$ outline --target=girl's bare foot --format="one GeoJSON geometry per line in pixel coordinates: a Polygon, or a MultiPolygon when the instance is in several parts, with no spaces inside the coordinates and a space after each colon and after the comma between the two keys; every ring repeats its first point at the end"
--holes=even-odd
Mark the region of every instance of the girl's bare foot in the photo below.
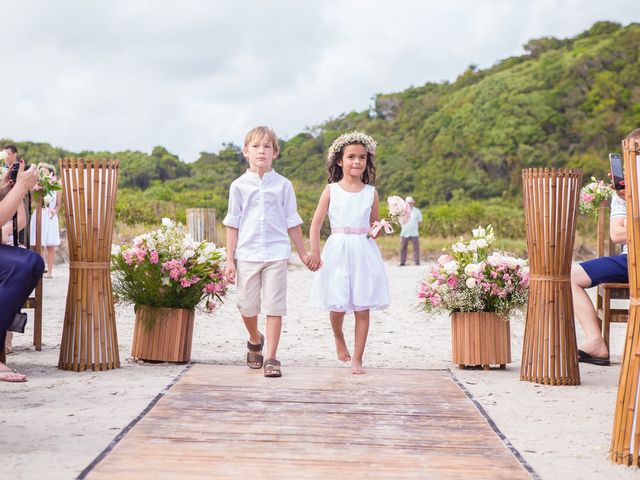
{"type": "Polygon", "coordinates": [[[352,374],[365,374],[366,372],[362,366],[361,362],[357,361],[354,358],[351,362],[352,370],[352,374]]]}
{"type": "Polygon", "coordinates": [[[350,361],[351,357],[345,342],[344,336],[339,337],[339,336],[334,335],[336,345],[337,357],[340,362],[346,363],[350,361]]]}

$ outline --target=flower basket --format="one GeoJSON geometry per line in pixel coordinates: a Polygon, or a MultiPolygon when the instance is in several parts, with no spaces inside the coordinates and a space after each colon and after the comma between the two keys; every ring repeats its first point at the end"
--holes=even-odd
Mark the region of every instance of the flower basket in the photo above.
{"type": "Polygon", "coordinates": [[[132,246],[114,246],[112,250],[112,268],[114,279],[114,292],[117,300],[135,305],[136,322],[132,347],[132,356],[137,359],[160,361],[185,362],[190,360],[194,315],[195,309],[203,304],[211,312],[227,293],[227,284],[224,275],[225,250],[205,241],[195,241],[184,229],[182,225],[165,218],[160,229],[135,238],[132,246]]]}
{"type": "Polygon", "coordinates": [[[131,355],[135,360],[178,362],[188,362],[191,358],[191,350],[194,325],[194,309],[164,308],[151,307],[146,305],[137,305],[136,310],[136,316],[131,355]]]}
{"type": "Polygon", "coordinates": [[[452,336],[452,361],[462,368],[466,366],[481,366],[488,370],[490,365],[498,365],[502,369],[506,368],[506,364],[511,363],[510,332],[510,320],[505,320],[493,312],[455,312],[451,314],[452,336]]]}
{"type": "Polygon", "coordinates": [[[527,261],[503,252],[489,250],[496,237],[490,224],[485,228],[480,227],[472,231],[473,239],[468,242],[461,240],[451,245],[439,259],[421,284],[418,296],[426,312],[447,312],[451,315],[452,329],[452,361],[460,366],[480,365],[487,369],[494,364],[504,369],[511,359],[509,314],[514,311],[521,310],[526,304],[529,285],[529,274],[527,261]]]}

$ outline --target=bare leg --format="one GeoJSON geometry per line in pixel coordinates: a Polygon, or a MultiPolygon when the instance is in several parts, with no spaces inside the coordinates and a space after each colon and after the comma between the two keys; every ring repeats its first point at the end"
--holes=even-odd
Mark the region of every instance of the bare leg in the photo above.
{"type": "Polygon", "coordinates": [[[266,332],[267,342],[267,351],[264,359],[277,359],[276,355],[280,337],[281,333],[282,323],[282,316],[267,316],[266,332]]]}
{"type": "Polygon", "coordinates": [[[598,319],[594,306],[585,289],[591,287],[591,280],[584,270],[580,265],[573,265],[571,272],[571,281],[574,313],[584,332],[586,338],[584,343],[580,349],[589,354],[596,357],[603,358],[607,357],[609,353],[605,344],[602,336],[598,319]]]}
{"type": "Polygon", "coordinates": [[[362,374],[366,373],[362,366],[362,361],[369,329],[370,317],[370,311],[368,310],[355,312],[355,331],[354,354],[353,358],[351,362],[353,374],[362,374]]]}
{"type": "Polygon", "coordinates": [[[48,246],[46,247],[47,251],[47,271],[48,269],[47,275],[48,279],[53,277],[52,271],[53,273],[53,269],[55,258],[55,246],[48,246]]]}
{"type": "Polygon", "coordinates": [[[6,365],[0,362],[0,381],[13,382],[23,382],[27,380],[26,375],[16,372],[12,369],[6,365]]]}
{"type": "Polygon", "coordinates": [[[13,351],[12,340],[13,336],[13,332],[11,331],[7,331],[6,334],[5,343],[4,345],[5,349],[5,353],[12,353],[13,351]]]}
{"type": "Polygon", "coordinates": [[[351,357],[346,344],[343,332],[343,324],[345,312],[336,312],[330,311],[330,320],[336,346],[337,359],[344,363],[351,361],[351,357]]]}
{"type": "MultiPolygon", "coordinates": [[[[255,345],[261,344],[261,337],[260,333],[258,329],[258,315],[249,317],[242,316],[245,326],[249,334],[249,342],[255,345]]],[[[249,362],[255,366],[260,366],[259,362],[249,362]]],[[[260,354],[263,352],[259,351],[260,352],[251,352],[253,353],[260,354]]]]}

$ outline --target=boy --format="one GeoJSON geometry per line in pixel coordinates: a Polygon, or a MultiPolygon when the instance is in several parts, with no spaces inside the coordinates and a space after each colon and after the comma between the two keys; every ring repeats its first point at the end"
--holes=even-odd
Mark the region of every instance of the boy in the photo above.
{"type": "Polygon", "coordinates": [[[247,346],[247,367],[255,369],[264,368],[264,377],[278,377],[282,375],[280,362],[275,358],[281,332],[282,316],[286,314],[287,264],[291,251],[290,236],[301,260],[307,265],[309,260],[303,241],[301,226],[302,220],[297,212],[296,198],[291,181],[273,171],[272,165],[279,152],[278,140],[273,130],[267,127],[256,127],[247,133],[242,151],[249,164],[248,170],[230,185],[228,212],[223,222],[227,229],[227,258],[225,274],[230,284],[237,284],[237,305],[250,337],[247,346]],[[262,311],[267,317],[266,329],[267,339],[266,361],[261,353],[266,339],[258,330],[258,314],[262,311]]]}

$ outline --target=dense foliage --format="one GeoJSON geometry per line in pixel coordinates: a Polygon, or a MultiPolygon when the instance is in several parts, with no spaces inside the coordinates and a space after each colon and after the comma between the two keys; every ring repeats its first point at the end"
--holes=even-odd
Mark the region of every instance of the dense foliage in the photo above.
{"type": "MultiPolygon", "coordinates": [[[[606,178],[608,151],[619,151],[621,139],[632,129],[640,127],[640,24],[624,26],[609,22],[598,22],[585,32],[572,39],[541,38],[529,41],[525,46],[526,54],[506,59],[483,71],[472,65],[453,82],[429,83],[397,93],[376,95],[374,104],[368,111],[346,113],[284,141],[275,169],[292,180],[296,189],[300,212],[307,226],[326,180],[324,155],[331,142],[340,134],[356,128],[370,133],[378,142],[378,189],[383,199],[390,195],[413,195],[426,217],[423,228],[432,234],[460,234],[481,223],[494,223],[500,236],[524,236],[520,173],[522,168],[551,166],[582,167],[585,181],[591,177],[606,178]]],[[[151,154],[140,152],[68,152],[42,143],[17,143],[28,162],[51,161],[66,155],[119,158],[122,166],[117,218],[128,223],[158,223],[161,216],[170,216],[184,221],[184,207],[214,207],[222,216],[225,212],[229,183],[246,169],[239,147],[229,143],[218,154],[203,152],[195,163],[187,164],[161,147],[155,147],[151,154]]]]}

